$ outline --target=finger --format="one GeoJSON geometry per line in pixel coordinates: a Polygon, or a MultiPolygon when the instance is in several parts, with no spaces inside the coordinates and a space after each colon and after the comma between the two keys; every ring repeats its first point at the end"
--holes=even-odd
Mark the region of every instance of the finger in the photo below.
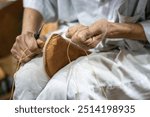
{"type": "Polygon", "coordinates": [[[88,39],[87,38],[87,42],[86,40],[85,43],[89,48],[93,48],[96,47],[97,44],[101,41],[102,35],[101,34],[96,36],[95,36],[88,39]]]}
{"type": "MultiPolygon", "coordinates": [[[[25,58],[32,55],[33,53],[34,52],[30,51],[29,47],[27,45],[26,41],[27,39],[30,44],[30,47],[34,47],[36,44],[36,48],[37,47],[37,43],[35,39],[32,40],[35,40],[31,43],[29,42],[32,37],[33,39],[33,34],[31,33],[26,33],[28,34],[24,34],[16,37],[16,41],[13,46],[11,50],[12,53],[15,58],[19,61],[20,61],[25,58]],[[35,44],[32,43],[34,42],[35,44]],[[34,46],[31,45],[33,44],[34,46]]],[[[39,49],[37,49],[36,52],[37,53],[39,53],[39,49]]]]}
{"type": "Polygon", "coordinates": [[[21,36],[17,36],[16,39],[16,43],[18,47],[22,50],[26,49],[27,48],[26,44],[24,40],[25,36],[23,35],[19,35],[21,36]]]}
{"type": "Polygon", "coordinates": [[[46,36],[42,35],[38,38],[44,42],[46,41],[46,36]]]}
{"type": "Polygon", "coordinates": [[[15,42],[12,48],[13,52],[19,56],[21,56],[21,54],[20,50],[21,50],[19,46],[20,43],[16,42],[15,42]]]}
{"type": "MultiPolygon", "coordinates": [[[[21,37],[17,42],[18,46],[16,47],[19,49],[17,49],[19,53],[19,58],[17,59],[21,62],[25,62],[29,60],[26,60],[27,57],[32,55],[33,54],[32,50],[31,52],[25,41],[26,39],[29,40],[31,39],[33,35],[31,34],[33,33],[26,33],[28,34],[24,34],[19,37],[21,37]]],[[[30,60],[32,59],[31,57],[30,60]]]]}
{"type": "Polygon", "coordinates": [[[89,38],[91,37],[88,27],[84,28],[82,28],[82,29],[77,31],[71,39],[73,42],[80,44],[81,42],[81,44],[85,42],[83,41],[85,41],[89,38]]]}
{"type": "Polygon", "coordinates": [[[33,33],[28,33],[28,34],[24,36],[26,36],[24,42],[25,40],[26,46],[27,44],[28,50],[26,52],[26,57],[21,61],[26,62],[30,60],[36,55],[42,52],[42,49],[41,49],[44,45],[46,39],[45,36],[39,36],[41,37],[37,40],[35,40],[33,33]]]}
{"type": "Polygon", "coordinates": [[[73,26],[68,29],[66,33],[66,37],[71,38],[72,38],[73,35],[80,29],[86,26],[79,24],[78,24],[74,26],[73,26]]]}
{"type": "Polygon", "coordinates": [[[38,46],[37,41],[35,39],[33,34],[29,33],[28,34],[30,35],[23,35],[25,36],[24,40],[27,47],[30,51],[34,53],[36,51],[39,49],[38,46]]]}
{"type": "Polygon", "coordinates": [[[71,41],[83,49],[88,50],[88,49],[87,45],[80,41],[81,40],[76,39],[71,41]]]}
{"type": "Polygon", "coordinates": [[[30,61],[32,59],[28,57],[29,58],[25,57],[27,58],[20,59],[20,61],[18,62],[22,63],[26,63],[30,61]]]}
{"type": "Polygon", "coordinates": [[[103,33],[107,31],[108,25],[108,21],[104,19],[102,19],[97,21],[89,27],[89,31],[91,32],[92,36],[98,35],[103,33]]]}
{"type": "Polygon", "coordinates": [[[33,58],[38,54],[41,53],[41,50],[39,49],[40,50],[35,53],[31,53],[30,55],[26,56],[20,60],[21,63],[25,63],[29,61],[33,58]]]}
{"type": "MultiPolygon", "coordinates": [[[[21,35],[16,37],[16,42],[15,43],[17,47],[18,45],[18,48],[24,50],[26,47],[26,45],[24,41],[24,35],[21,35]]],[[[20,51],[19,49],[18,51],[20,51]]]]}
{"type": "Polygon", "coordinates": [[[31,32],[27,32],[27,34],[25,40],[24,40],[26,44],[29,49],[30,53],[29,54],[31,53],[34,54],[32,53],[37,54],[41,51],[41,47],[42,49],[44,45],[46,40],[46,36],[42,35],[41,34],[39,38],[37,41],[34,37],[34,34],[31,32]],[[31,43],[29,45],[29,41],[28,40],[27,42],[28,38],[30,38],[31,43]]]}
{"type": "Polygon", "coordinates": [[[78,33],[77,31],[71,39],[72,42],[80,46],[81,44],[82,46],[82,44],[79,37],[78,38],[78,33]]]}
{"type": "Polygon", "coordinates": [[[40,37],[37,41],[38,46],[41,50],[44,46],[46,41],[46,36],[43,35],[41,36],[40,37]]]}
{"type": "Polygon", "coordinates": [[[89,50],[90,48],[90,47],[84,44],[80,44],[79,47],[80,47],[84,50],[89,50]]]}
{"type": "Polygon", "coordinates": [[[18,60],[19,59],[16,54],[16,53],[12,48],[11,50],[12,56],[16,59],[18,60]]]}
{"type": "Polygon", "coordinates": [[[19,51],[21,55],[21,59],[31,54],[31,52],[25,42],[26,35],[21,35],[21,38],[18,42],[18,48],[20,48],[19,51]]]}
{"type": "Polygon", "coordinates": [[[42,49],[44,47],[45,43],[45,42],[40,39],[37,40],[38,47],[42,49]]]}
{"type": "Polygon", "coordinates": [[[19,54],[14,47],[11,49],[12,56],[16,59],[17,59],[17,62],[19,60],[21,55],[19,55],[19,54]]]}
{"type": "Polygon", "coordinates": [[[68,29],[66,33],[66,37],[69,38],[70,38],[77,32],[79,25],[80,24],[73,26],[69,28],[68,29]]]}
{"type": "Polygon", "coordinates": [[[19,63],[20,62],[21,63],[25,63],[29,61],[33,58],[34,55],[30,54],[32,55],[25,56],[24,58],[20,59],[19,63]]]}

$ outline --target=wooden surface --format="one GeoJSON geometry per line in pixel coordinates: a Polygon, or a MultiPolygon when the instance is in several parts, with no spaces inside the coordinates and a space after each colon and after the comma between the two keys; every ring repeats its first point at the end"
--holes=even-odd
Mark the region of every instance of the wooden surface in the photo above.
{"type": "Polygon", "coordinates": [[[6,57],[0,59],[0,67],[4,70],[5,74],[10,75],[8,76],[13,76],[13,75],[16,70],[17,61],[16,60],[13,56],[12,58],[12,55],[10,55],[6,57]]]}
{"type": "Polygon", "coordinates": [[[11,92],[8,93],[2,96],[0,96],[0,100],[9,100],[11,96],[11,92]]]}
{"type": "MultiPolygon", "coordinates": [[[[0,67],[2,67],[4,71],[6,75],[12,76],[14,72],[16,64],[11,55],[10,54],[10,50],[12,46],[15,41],[16,36],[20,34],[21,30],[22,15],[23,13],[22,0],[18,0],[17,2],[12,2],[2,6],[0,10],[0,67]]],[[[8,92],[8,93],[2,96],[0,96],[0,100],[5,100],[10,98],[10,92],[8,92]]],[[[0,75],[1,75],[2,78],[4,74],[2,73],[3,71],[1,71],[0,75]]],[[[1,0],[0,1],[1,6],[3,4],[1,0]]]]}
{"type": "Polygon", "coordinates": [[[21,30],[21,26],[23,10],[22,5],[22,0],[19,0],[19,1],[11,3],[11,4],[7,6],[2,9],[0,9],[0,58],[3,57],[8,56],[6,55],[10,54],[10,50],[12,46],[15,41],[16,36],[20,34],[21,30]]]}
{"type": "Polygon", "coordinates": [[[6,75],[3,69],[0,67],[0,80],[3,80],[4,79],[6,75]]]}
{"type": "Polygon", "coordinates": [[[18,1],[16,0],[0,0],[0,3],[5,2],[9,2],[18,1]]]}

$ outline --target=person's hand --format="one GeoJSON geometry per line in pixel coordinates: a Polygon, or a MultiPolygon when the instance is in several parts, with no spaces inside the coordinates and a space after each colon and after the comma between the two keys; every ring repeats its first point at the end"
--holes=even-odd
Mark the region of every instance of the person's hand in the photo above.
{"type": "Polygon", "coordinates": [[[45,39],[44,37],[40,37],[37,41],[34,37],[34,34],[30,32],[28,32],[28,33],[20,35],[16,37],[16,41],[13,46],[11,50],[12,55],[20,62],[23,63],[28,62],[30,60],[36,55],[42,52],[42,49],[45,43],[45,39]]]}
{"type": "Polygon", "coordinates": [[[107,34],[108,27],[109,23],[108,21],[103,19],[103,20],[96,21],[96,22],[89,26],[85,26],[80,24],[78,24],[74,26],[69,28],[66,34],[66,35],[69,39],[70,37],[72,41],[85,49],[87,49],[94,48],[102,39],[106,38],[107,34]]]}
{"type": "Polygon", "coordinates": [[[72,41],[73,42],[80,46],[80,47],[85,48],[86,48],[81,40],[78,36],[79,33],[84,30],[86,31],[88,28],[88,26],[85,26],[81,24],[77,24],[74,26],[70,27],[66,33],[66,37],[70,38],[72,41]]]}

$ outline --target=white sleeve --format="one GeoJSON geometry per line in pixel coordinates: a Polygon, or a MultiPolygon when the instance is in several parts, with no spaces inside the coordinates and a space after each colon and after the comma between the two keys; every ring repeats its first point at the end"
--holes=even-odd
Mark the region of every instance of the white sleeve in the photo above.
{"type": "Polygon", "coordinates": [[[146,34],[147,39],[149,42],[150,44],[150,20],[145,21],[139,23],[143,26],[145,34],[146,34]]]}
{"type": "Polygon", "coordinates": [[[150,44],[150,0],[148,0],[147,5],[146,12],[145,10],[146,14],[145,12],[146,20],[139,23],[143,26],[147,39],[149,42],[150,44]]]}
{"type": "Polygon", "coordinates": [[[57,10],[57,0],[23,0],[23,4],[25,8],[31,8],[38,11],[39,12],[40,12],[43,17],[43,19],[47,22],[51,22],[56,21],[58,17],[57,10]]]}

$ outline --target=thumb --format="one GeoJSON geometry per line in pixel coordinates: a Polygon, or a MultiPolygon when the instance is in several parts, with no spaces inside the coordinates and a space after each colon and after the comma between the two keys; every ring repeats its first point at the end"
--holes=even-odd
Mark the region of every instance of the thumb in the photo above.
{"type": "Polygon", "coordinates": [[[77,24],[74,26],[69,27],[66,33],[66,37],[68,38],[72,38],[72,37],[80,28],[85,27],[85,26],[81,24],[77,24]]]}
{"type": "Polygon", "coordinates": [[[41,38],[37,39],[37,43],[39,47],[39,48],[43,48],[45,44],[46,40],[46,37],[45,36],[41,36],[39,37],[41,38]]]}

